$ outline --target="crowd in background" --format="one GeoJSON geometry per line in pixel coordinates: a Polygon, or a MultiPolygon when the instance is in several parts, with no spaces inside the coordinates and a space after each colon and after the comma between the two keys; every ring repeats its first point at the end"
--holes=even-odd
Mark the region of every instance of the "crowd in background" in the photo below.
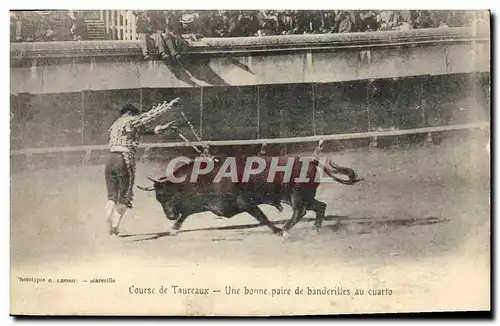
{"type": "MultiPolygon", "coordinates": [[[[279,35],[341,33],[386,30],[398,30],[422,28],[453,27],[458,27],[470,25],[474,13],[470,11],[405,10],[303,10],[212,10],[190,11],[169,11],[150,10],[146,11],[134,11],[138,33],[151,33],[159,31],[177,33],[185,32],[186,27],[191,34],[206,37],[234,37],[279,35]]],[[[57,11],[11,11],[11,42],[87,40],[87,29],[84,16],[91,15],[93,11],[59,10],[57,11]]]]}
{"type": "Polygon", "coordinates": [[[10,11],[10,38],[11,42],[25,42],[62,41],[72,41],[85,40],[87,37],[87,27],[83,16],[80,11],[70,10],[59,10],[55,11],[10,11]]]}
{"type": "Polygon", "coordinates": [[[449,11],[408,10],[394,11],[356,10],[309,10],[305,11],[295,10],[262,10],[258,11],[227,11],[205,12],[191,12],[198,16],[198,30],[208,37],[226,37],[278,35],[339,33],[418,28],[430,28],[444,26],[466,26],[471,20],[471,12],[449,11]]]}

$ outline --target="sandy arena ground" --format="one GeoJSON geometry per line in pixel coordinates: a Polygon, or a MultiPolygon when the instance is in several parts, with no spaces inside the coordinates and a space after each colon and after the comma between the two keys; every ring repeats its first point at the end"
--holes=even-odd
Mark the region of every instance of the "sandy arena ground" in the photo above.
{"type": "MultiPolygon", "coordinates": [[[[103,205],[106,199],[103,166],[84,166],[16,174],[11,177],[11,248],[12,312],[50,313],[147,314],[284,314],[443,310],[489,308],[490,197],[489,158],[483,137],[427,147],[420,145],[378,150],[358,149],[332,154],[338,164],[351,167],[367,180],[357,185],[326,184],[320,186],[317,198],[328,205],[322,232],[318,236],[312,229],[314,214],[310,211],[290,233],[290,237],[285,243],[246,213],[229,219],[219,218],[209,212],[188,217],[177,237],[167,235],[172,223],[165,218],[153,194],[135,190],[134,210],[123,219],[120,238],[108,236],[103,217],[103,205]],[[383,296],[259,296],[225,295],[225,286],[270,288],[327,287],[391,289],[392,294],[383,296]],[[205,286],[223,291],[207,297],[173,295],[134,295],[129,293],[129,286],[144,287],[175,286],[205,286]],[[78,284],[38,284],[19,282],[18,277],[77,278],[78,284]],[[82,282],[93,277],[114,277],[115,284],[90,284],[82,282]]],[[[138,163],[136,184],[149,185],[146,175],[161,175],[159,165],[138,163]]],[[[282,226],[292,215],[288,205],[282,214],[271,206],[261,205],[270,219],[282,226]]]]}

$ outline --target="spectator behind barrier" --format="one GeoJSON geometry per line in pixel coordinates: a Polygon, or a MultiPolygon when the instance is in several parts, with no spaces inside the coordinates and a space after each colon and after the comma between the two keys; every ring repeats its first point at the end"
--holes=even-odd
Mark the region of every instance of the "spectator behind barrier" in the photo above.
{"type": "MultiPolygon", "coordinates": [[[[328,11],[278,10],[223,10],[177,11],[150,10],[134,12],[137,17],[136,26],[144,57],[149,59],[151,46],[155,46],[163,59],[177,54],[184,43],[180,36],[184,34],[196,35],[193,39],[198,39],[201,35],[207,37],[233,37],[325,33],[343,33],[384,30],[470,26],[475,12],[471,11],[407,10],[332,10],[328,11]]],[[[13,11],[11,15],[11,42],[21,42],[67,40],[87,40],[87,28],[82,15],[75,10],[72,18],[70,11],[23,11],[13,11]]],[[[488,17],[485,17],[482,25],[488,24],[488,17]]]]}
{"type": "Polygon", "coordinates": [[[180,54],[186,45],[182,35],[188,34],[190,40],[194,41],[203,36],[201,33],[203,26],[202,22],[199,18],[199,14],[186,14],[179,15],[179,13],[174,11],[135,11],[136,21],[136,28],[141,45],[143,55],[146,60],[150,59],[151,47],[153,44],[158,51],[159,56],[163,60],[172,60],[179,61],[182,59],[180,54]]]}
{"type": "Polygon", "coordinates": [[[151,46],[154,45],[158,50],[160,57],[165,58],[165,47],[163,37],[167,29],[166,17],[162,11],[151,10],[135,11],[136,19],[136,30],[138,34],[138,38],[141,44],[142,52],[143,55],[146,60],[150,59],[151,46]]]}
{"type": "Polygon", "coordinates": [[[87,38],[87,27],[84,19],[80,14],[78,11],[73,11],[73,18],[74,18],[72,27],[71,28],[71,32],[73,36],[73,41],[86,40],[87,38]]]}
{"type": "Polygon", "coordinates": [[[150,59],[150,43],[151,37],[153,33],[152,29],[152,25],[149,23],[148,18],[145,11],[134,11],[133,13],[136,17],[136,31],[138,36],[138,40],[140,41],[142,52],[143,55],[146,60],[150,59]]]}
{"type": "Polygon", "coordinates": [[[167,32],[164,38],[165,44],[166,57],[176,63],[183,64],[182,51],[188,46],[183,36],[185,36],[192,41],[196,41],[204,35],[201,34],[202,24],[197,13],[193,14],[185,13],[180,16],[176,13],[172,13],[167,17],[168,25],[167,32]]]}

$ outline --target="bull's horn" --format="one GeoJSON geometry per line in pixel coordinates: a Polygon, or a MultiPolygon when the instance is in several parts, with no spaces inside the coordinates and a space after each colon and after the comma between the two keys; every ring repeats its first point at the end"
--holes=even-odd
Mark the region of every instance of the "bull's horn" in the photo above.
{"type": "Polygon", "coordinates": [[[147,178],[154,183],[158,183],[159,181],[150,176],[147,177],[147,178]]]}
{"type": "Polygon", "coordinates": [[[156,189],[153,187],[143,187],[139,185],[137,185],[137,188],[141,189],[139,190],[148,191],[152,191],[156,189]]]}
{"type": "Polygon", "coordinates": [[[154,183],[164,183],[168,181],[168,179],[165,175],[165,177],[162,177],[157,180],[150,176],[147,177],[147,178],[154,183]]]}

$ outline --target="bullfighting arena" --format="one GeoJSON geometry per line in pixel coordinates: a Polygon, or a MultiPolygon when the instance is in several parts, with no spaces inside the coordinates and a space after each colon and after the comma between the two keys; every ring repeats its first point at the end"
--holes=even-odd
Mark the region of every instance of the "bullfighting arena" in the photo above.
{"type": "MultiPolygon", "coordinates": [[[[317,198],[328,204],[321,234],[313,232],[314,213],[310,212],[291,230],[289,240],[283,241],[245,213],[226,220],[207,212],[190,216],[176,236],[168,235],[173,222],[166,220],[153,194],[135,189],[134,209],[123,218],[119,237],[108,236],[103,214],[103,205],[106,199],[103,165],[89,165],[18,173],[11,176],[11,284],[24,296],[36,296],[36,304],[19,297],[12,297],[12,310],[28,304],[33,312],[46,313],[61,311],[142,314],[237,314],[239,310],[251,314],[269,313],[270,304],[278,314],[293,314],[294,308],[301,307],[313,313],[341,313],[347,311],[456,310],[488,307],[490,238],[490,205],[489,155],[486,149],[487,138],[473,135],[466,139],[447,140],[438,145],[408,145],[370,150],[361,148],[329,153],[338,164],[353,168],[366,180],[356,185],[324,184],[319,186],[317,198]],[[224,286],[245,287],[367,287],[391,290],[391,296],[337,297],[326,298],[319,296],[279,298],[278,297],[224,296],[224,286]],[[219,288],[223,291],[206,298],[184,296],[148,297],[129,293],[129,287],[159,286],[163,284],[219,288]],[[18,277],[78,278],[78,284],[55,285],[20,283],[18,277]],[[115,278],[114,284],[86,285],[80,279],[115,278]]],[[[146,175],[160,175],[162,171],[159,164],[138,163],[136,185],[150,185],[146,175]]],[[[263,212],[280,227],[291,217],[291,209],[286,204],[283,214],[270,206],[262,205],[263,212]]]]}

